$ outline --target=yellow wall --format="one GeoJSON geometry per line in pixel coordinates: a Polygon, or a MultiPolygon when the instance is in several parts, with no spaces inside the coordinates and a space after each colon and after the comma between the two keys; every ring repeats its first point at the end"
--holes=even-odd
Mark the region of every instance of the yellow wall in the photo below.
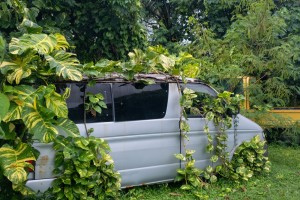
{"type": "MultiPolygon", "coordinates": [[[[272,110],[269,112],[274,113],[279,115],[284,118],[278,121],[278,120],[275,119],[271,116],[264,116],[262,120],[263,123],[267,125],[268,124],[276,123],[280,123],[281,121],[281,120],[285,120],[289,121],[288,124],[292,124],[296,122],[296,121],[300,122],[300,107],[294,107],[292,108],[289,107],[285,108],[280,108],[272,110]]],[[[245,100],[243,105],[246,110],[250,110],[249,92],[248,89],[250,82],[250,77],[243,77],[243,85],[245,100]]]]}
{"type": "Polygon", "coordinates": [[[294,109],[285,109],[275,110],[271,110],[270,112],[278,114],[284,117],[290,118],[293,121],[300,121],[300,108],[296,108],[294,109]]]}

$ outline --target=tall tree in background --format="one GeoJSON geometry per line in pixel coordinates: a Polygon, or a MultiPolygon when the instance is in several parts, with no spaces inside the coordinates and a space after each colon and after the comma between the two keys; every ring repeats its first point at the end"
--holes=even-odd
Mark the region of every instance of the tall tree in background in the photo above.
{"type": "Polygon", "coordinates": [[[274,106],[285,106],[294,101],[296,94],[300,95],[298,82],[299,78],[299,52],[300,48],[299,44],[300,40],[296,27],[300,25],[298,13],[293,10],[299,10],[299,5],[293,4],[293,9],[282,4],[275,5],[273,1],[258,1],[248,4],[248,11],[245,13],[236,14],[234,20],[223,37],[219,38],[210,30],[197,24],[198,28],[194,30],[197,39],[193,41],[190,47],[190,51],[203,59],[208,60],[211,65],[208,68],[211,74],[206,73],[208,81],[211,77],[214,79],[210,82],[220,84],[225,82],[220,80],[228,79],[231,83],[236,81],[239,77],[248,76],[253,77],[250,89],[249,87],[252,100],[255,104],[262,105],[268,103],[274,106]]]}
{"type": "Polygon", "coordinates": [[[184,44],[195,39],[193,32],[191,30],[191,24],[189,24],[189,18],[192,17],[198,22],[208,27],[220,38],[224,35],[234,19],[235,13],[246,13],[249,4],[255,0],[246,1],[234,0],[223,1],[209,0],[193,0],[189,1],[179,0],[142,0],[143,10],[143,20],[148,30],[150,37],[149,39],[152,44],[162,44],[167,47],[171,52],[179,49],[180,50],[184,44]]]}

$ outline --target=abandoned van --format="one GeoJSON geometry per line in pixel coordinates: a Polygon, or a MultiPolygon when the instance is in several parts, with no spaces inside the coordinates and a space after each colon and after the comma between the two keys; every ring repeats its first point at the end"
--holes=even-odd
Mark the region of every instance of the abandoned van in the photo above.
{"type": "MultiPolygon", "coordinates": [[[[162,75],[149,75],[143,77],[151,80],[156,83],[146,85],[140,82],[131,82],[118,78],[114,78],[98,80],[94,86],[88,86],[87,82],[58,83],[56,86],[58,90],[63,90],[68,86],[71,90],[71,94],[67,101],[69,112],[69,118],[76,123],[82,136],[86,136],[87,130],[93,128],[94,130],[90,135],[107,140],[111,148],[111,155],[115,163],[115,168],[120,172],[122,179],[122,187],[171,181],[176,177],[176,169],[184,166],[184,163],[175,158],[174,154],[184,152],[179,126],[180,112],[180,107],[179,103],[181,95],[177,81],[162,75]],[[91,113],[85,112],[84,103],[85,96],[88,92],[103,94],[107,109],[103,109],[102,113],[94,116],[91,113]]],[[[30,174],[26,185],[37,191],[44,191],[50,187],[54,177],[52,171],[54,168],[54,159],[55,155],[52,149],[52,144],[36,143],[33,146],[40,151],[40,155],[35,164],[35,171],[30,174]]],[[[204,168],[210,164],[210,155],[206,153],[207,137],[203,129],[206,122],[202,116],[193,115],[189,118],[188,122],[190,126],[189,139],[187,144],[187,148],[196,150],[194,156],[197,167],[204,168]]],[[[228,151],[231,157],[235,150],[242,142],[248,141],[258,134],[262,140],[264,140],[262,128],[252,121],[243,116],[238,113],[238,125],[227,130],[228,138],[228,151]]],[[[187,84],[181,84],[181,88],[186,87],[194,91],[199,94],[205,94],[213,97],[217,96],[217,92],[209,86],[199,81],[190,79],[187,84]]],[[[212,134],[217,131],[213,123],[209,122],[210,131],[212,134]]]]}

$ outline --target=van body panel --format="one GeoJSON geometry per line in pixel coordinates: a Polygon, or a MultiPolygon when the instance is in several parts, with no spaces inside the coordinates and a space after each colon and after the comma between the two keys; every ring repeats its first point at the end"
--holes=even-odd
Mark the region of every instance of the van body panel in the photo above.
{"type": "Polygon", "coordinates": [[[54,168],[54,162],[55,152],[52,148],[53,143],[47,143],[49,144],[43,143],[34,143],[33,146],[36,149],[40,152],[40,155],[36,161],[34,173],[34,179],[45,179],[54,177],[52,172],[54,168]]]}

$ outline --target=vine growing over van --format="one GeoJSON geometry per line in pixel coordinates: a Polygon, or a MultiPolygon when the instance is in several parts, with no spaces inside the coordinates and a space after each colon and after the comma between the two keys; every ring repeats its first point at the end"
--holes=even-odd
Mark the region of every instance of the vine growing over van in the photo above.
{"type": "MultiPolygon", "coordinates": [[[[244,97],[238,95],[232,96],[232,93],[228,92],[219,93],[216,98],[211,97],[207,97],[202,101],[203,105],[201,108],[206,121],[204,128],[204,133],[206,133],[208,142],[205,150],[210,154],[210,158],[211,164],[204,169],[200,169],[195,166],[195,159],[193,159],[194,150],[187,149],[185,144],[188,139],[189,141],[188,133],[190,129],[187,116],[185,110],[196,110],[200,108],[193,108],[193,106],[197,100],[197,94],[193,91],[189,89],[185,89],[182,93],[180,104],[182,109],[180,128],[183,133],[185,155],[181,154],[177,154],[174,156],[185,163],[185,167],[177,170],[178,175],[175,180],[184,182],[180,189],[187,190],[191,190],[198,198],[204,198],[205,194],[202,194],[198,191],[204,186],[208,184],[203,181],[206,180],[212,183],[216,182],[218,175],[231,179],[238,182],[242,180],[247,181],[256,173],[269,172],[270,170],[270,163],[265,155],[265,148],[264,150],[265,141],[261,141],[257,135],[248,142],[244,142],[238,147],[234,153],[232,160],[230,160],[227,148],[228,137],[226,132],[232,125],[237,126],[238,121],[234,120],[239,110],[239,106],[244,97]],[[208,122],[212,121],[217,128],[218,132],[212,134],[209,129],[208,122]],[[199,179],[201,175],[205,180],[199,179]]],[[[237,136],[235,132],[234,137],[235,142],[237,136]]]]}

